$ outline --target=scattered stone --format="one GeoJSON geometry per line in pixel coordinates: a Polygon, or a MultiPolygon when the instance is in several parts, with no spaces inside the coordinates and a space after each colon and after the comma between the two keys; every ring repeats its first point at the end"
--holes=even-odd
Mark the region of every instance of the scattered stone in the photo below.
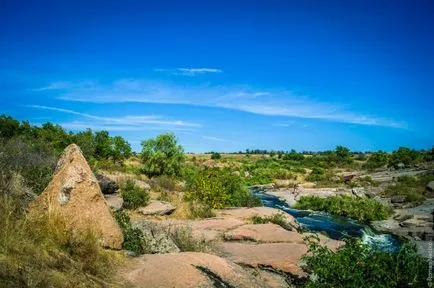
{"type": "Polygon", "coordinates": [[[234,171],[231,173],[235,176],[239,177],[240,176],[240,172],[238,171],[234,171]]]}
{"type": "Polygon", "coordinates": [[[426,188],[427,190],[433,192],[434,190],[434,181],[430,181],[427,185],[426,188]]]}
{"type": "Polygon", "coordinates": [[[155,200],[151,200],[149,204],[145,207],[138,208],[138,212],[142,214],[143,215],[164,215],[172,213],[176,208],[171,204],[168,202],[155,200]]]}
{"type": "Polygon", "coordinates": [[[224,235],[225,240],[252,241],[258,242],[273,243],[283,242],[298,243],[304,243],[303,239],[303,235],[296,232],[290,231],[287,230],[278,225],[269,223],[270,224],[247,224],[239,227],[233,230],[228,231],[224,235]]]}
{"type": "Polygon", "coordinates": [[[117,195],[105,195],[104,197],[109,207],[113,209],[111,210],[117,211],[121,210],[123,206],[124,200],[123,202],[123,198],[117,195]]]}
{"type": "Polygon", "coordinates": [[[245,178],[249,178],[250,177],[250,173],[248,171],[244,171],[244,176],[245,178]]]}
{"type": "Polygon", "coordinates": [[[400,204],[404,203],[406,199],[404,195],[393,195],[390,200],[392,204],[400,204]]]}
{"type": "Polygon", "coordinates": [[[108,177],[104,175],[100,174],[96,174],[96,177],[98,181],[98,183],[103,194],[112,194],[116,193],[119,189],[119,185],[114,181],[108,177]]]}
{"type": "Polygon", "coordinates": [[[124,278],[132,285],[139,288],[144,287],[148,288],[173,287],[193,288],[200,287],[250,287],[254,288],[265,287],[265,283],[259,279],[246,272],[239,266],[227,260],[214,255],[195,252],[184,252],[182,253],[145,255],[128,260],[128,262],[121,273],[124,278]]]}
{"type": "Polygon", "coordinates": [[[101,242],[102,246],[114,249],[121,249],[123,240],[123,235],[106,202],[95,177],[77,145],[71,144],[66,148],[58,162],[53,178],[44,191],[30,204],[29,211],[29,216],[36,217],[44,213],[57,213],[65,222],[68,229],[72,231],[84,231],[89,228],[95,231],[101,238],[101,242]]]}
{"type": "Polygon", "coordinates": [[[351,191],[354,196],[358,198],[364,198],[366,197],[365,190],[363,187],[355,187],[354,189],[353,187],[351,191]]]}

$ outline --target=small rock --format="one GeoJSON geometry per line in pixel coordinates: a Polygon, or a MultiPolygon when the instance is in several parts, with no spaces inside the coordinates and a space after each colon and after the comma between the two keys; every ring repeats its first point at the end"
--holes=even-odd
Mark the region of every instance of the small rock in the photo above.
{"type": "Polygon", "coordinates": [[[99,174],[94,175],[96,176],[99,185],[103,194],[113,194],[117,192],[119,188],[119,185],[114,181],[105,175],[99,174]]]}
{"type": "Polygon", "coordinates": [[[238,177],[240,176],[240,172],[239,171],[235,171],[231,173],[235,176],[239,176],[238,177]]]}
{"type": "Polygon", "coordinates": [[[405,202],[405,196],[401,195],[393,195],[391,198],[391,203],[396,204],[400,204],[405,202]]]}
{"type": "Polygon", "coordinates": [[[351,189],[352,194],[358,198],[365,198],[366,196],[364,189],[365,191],[365,189],[361,187],[354,187],[356,188],[352,188],[352,191],[351,189]]]}
{"type": "Polygon", "coordinates": [[[426,188],[427,190],[433,192],[434,190],[434,181],[430,181],[427,185],[426,188]]]}
{"type": "Polygon", "coordinates": [[[137,211],[143,215],[164,215],[172,213],[176,208],[173,205],[168,202],[155,200],[151,200],[149,204],[145,207],[139,208],[137,211]]]}
{"type": "Polygon", "coordinates": [[[244,176],[245,178],[249,178],[250,177],[250,173],[248,171],[244,171],[244,176]]]}
{"type": "Polygon", "coordinates": [[[123,198],[117,195],[105,195],[104,197],[109,207],[113,209],[111,210],[117,211],[121,210],[123,206],[124,200],[123,202],[123,198]]]}

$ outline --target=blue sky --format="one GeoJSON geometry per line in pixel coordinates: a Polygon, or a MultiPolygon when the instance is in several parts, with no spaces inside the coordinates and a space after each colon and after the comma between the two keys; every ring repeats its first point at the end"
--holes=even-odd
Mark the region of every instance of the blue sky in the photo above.
{"type": "Polygon", "coordinates": [[[356,150],[392,150],[400,146],[429,149],[434,143],[433,105],[434,99],[434,1],[316,1],[310,0],[288,1],[66,1],[38,1],[0,0],[0,112],[36,124],[52,121],[74,131],[87,128],[108,130],[111,134],[124,136],[138,150],[140,141],[167,131],[173,131],[188,151],[235,151],[254,148],[268,149],[325,150],[342,144],[356,150]]]}

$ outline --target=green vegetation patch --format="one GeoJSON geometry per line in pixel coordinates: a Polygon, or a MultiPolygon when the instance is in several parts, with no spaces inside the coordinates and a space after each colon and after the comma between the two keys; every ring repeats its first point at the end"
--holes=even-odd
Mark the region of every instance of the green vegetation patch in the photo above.
{"type": "Polygon", "coordinates": [[[352,198],[348,196],[338,196],[322,198],[315,196],[302,196],[293,208],[304,210],[324,211],[334,215],[342,216],[351,218],[363,223],[369,223],[370,221],[383,220],[387,219],[392,213],[391,207],[386,206],[373,199],[363,198],[352,198]]]}
{"type": "Polygon", "coordinates": [[[240,176],[233,175],[229,169],[203,169],[197,171],[193,177],[188,177],[187,186],[187,191],[184,198],[188,201],[198,201],[208,205],[213,208],[217,209],[225,207],[248,207],[261,206],[260,200],[252,195],[244,184],[240,176]]]}
{"type": "Polygon", "coordinates": [[[123,206],[128,209],[135,209],[142,206],[145,206],[149,203],[150,197],[149,193],[145,190],[141,188],[136,185],[134,180],[130,179],[128,179],[121,187],[121,191],[122,197],[124,201],[124,205],[123,206]]]}
{"type": "Polygon", "coordinates": [[[423,176],[419,176],[415,177],[409,176],[404,176],[398,177],[396,183],[387,187],[383,193],[383,195],[391,197],[392,196],[403,196],[406,202],[423,202],[425,199],[424,195],[426,186],[429,182],[434,180],[434,175],[425,175],[423,176]]]}
{"type": "Polygon", "coordinates": [[[131,251],[137,254],[144,254],[147,250],[147,244],[144,238],[143,232],[137,228],[133,228],[131,223],[130,218],[125,212],[121,211],[115,211],[114,216],[122,230],[124,237],[123,248],[129,251],[131,251]]]}
{"type": "Polygon", "coordinates": [[[417,253],[416,247],[405,243],[396,253],[383,252],[375,249],[354,239],[346,240],[346,244],[336,252],[324,246],[318,245],[318,239],[311,239],[309,241],[309,254],[303,257],[306,264],[305,268],[311,275],[304,287],[311,288],[321,288],[325,287],[348,288],[394,287],[398,288],[411,287],[428,287],[427,282],[429,268],[427,260],[417,253]]]}

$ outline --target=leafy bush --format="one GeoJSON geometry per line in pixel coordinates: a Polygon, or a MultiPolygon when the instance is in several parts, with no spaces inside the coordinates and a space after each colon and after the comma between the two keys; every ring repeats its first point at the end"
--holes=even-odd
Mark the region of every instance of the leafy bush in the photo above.
{"type": "Polygon", "coordinates": [[[408,176],[404,176],[398,177],[397,182],[393,185],[388,186],[383,193],[383,195],[391,197],[392,196],[404,196],[406,202],[421,202],[425,200],[424,194],[425,190],[425,186],[431,181],[434,180],[434,175],[425,175],[423,176],[414,177],[408,176]]]}
{"type": "Polygon", "coordinates": [[[196,176],[189,179],[188,178],[187,187],[188,192],[186,192],[185,196],[188,201],[196,200],[204,203],[214,208],[221,208],[231,206],[235,206],[239,207],[242,206],[251,207],[260,205],[260,200],[253,196],[243,184],[242,179],[238,176],[234,175],[227,169],[222,170],[218,169],[204,169],[197,172],[196,176]]]}
{"type": "Polygon", "coordinates": [[[399,149],[391,154],[389,161],[389,166],[395,167],[396,168],[400,168],[397,166],[401,163],[405,165],[406,167],[410,166],[414,164],[419,160],[421,160],[422,154],[416,150],[405,147],[399,147],[399,149]]]}
{"type": "Polygon", "coordinates": [[[305,270],[312,274],[305,286],[309,288],[323,287],[360,288],[383,287],[394,287],[398,288],[411,287],[428,287],[427,282],[429,268],[427,260],[417,253],[416,247],[405,243],[397,253],[382,252],[362,243],[358,240],[346,240],[346,245],[335,252],[324,246],[318,245],[318,239],[315,240],[309,239],[309,253],[302,257],[306,263],[305,270]]]}
{"type": "Polygon", "coordinates": [[[371,154],[367,161],[363,165],[362,167],[365,169],[372,170],[386,166],[388,164],[389,156],[386,152],[378,151],[380,152],[378,152],[371,154]]]}
{"type": "Polygon", "coordinates": [[[215,160],[220,159],[221,159],[221,154],[216,152],[213,152],[211,155],[211,159],[215,160]]]}
{"type": "Polygon", "coordinates": [[[192,202],[188,202],[188,212],[189,210],[188,217],[191,219],[200,219],[214,217],[215,213],[213,212],[211,207],[207,204],[202,203],[197,201],[190,201],[192,202]]]}
{"type": "Polygon", "coordinates": [[[153,190],[157,192],[170,191],[174,191],[176,187],[176,180],[166,175],[162,175],[157,177],[152,178],[150,185],[153,190]]]}
{"type": "Polygon", "coordinates": [[[137,228],[133,228],[129,216],[125,212],[121,211],[115,211],[114,216],[122,230],[124,237],[123,248],[127,250],[131,251],[137,254],[144,254],[147,250],[147,245],[144,239],[143,232],[137,228]]]}
{"type": "Polygon", "coordinates": [[[24,181],[24,185],[32,190],[32,192],[38,194],[42,192],[48,184],[54,171],[57,159],[56,152],[48,147],[43,142],[36,140],[32,141],[21,138],[13,138],[8,140],[0,139],[0,182],[4,182],[3,187],[9,181],[14,173],[20,175],[24,181]]]}
{"type": "Polygon", "coordinates": [[[135,184],[134,180],[130,179],[128,179],[121,187],[121,191],[122,197],[124,201],[124,207],[128,209],[135,209],[142,206],[146,206],[150,200],[150,196],[148,192],[147,191],[142,189],[135,184]]]}
{"type": "Polygon", "coordinates": [[[294,208],[304,210],[311,210],[328,212],[328,213],[340,216],[348,217],[359,221],[363,223],[368,223],[371,221],[387,219],[392,213],[392,209],[391,208],[380,203],[373,199],[363,198],[352,198],[348,196],[337,196],[323,198],[315,196],[303,196],[296,204],[294,208]]]}
{"type": "Polygon", "coordinates": [[[20,208],[20,203],[16,203],[9,195],[3,193],[0,197],[0,287],[101,287],[102,283],[109,284],[112,280],[110,275],[115,261],[114,255],[100,247],[97,236],[90,230],[72,233],[65,230],[65,224],[59,216],[53,213],[41,215],[37,218],[26,217],[20,208]]]}
{"type": "Polygon", "coordinates": [[[285,229],[290,231],[294,230],[294,228],[286,219],[282,213],[276,213],[276,214],[269,216],[263,216],[255,215],[251,218],[251,222],[254,224],[261,224],[272,223],[280,226],[285,229]]]}
{"type": "Polygon", "coordinates": [[[185,159],[183,147],[177,144],[177,140],[174,134],[170,133],[162,134],[156,137],[142,142],[142,152],[141,156],[144,163],[143,172],[149,176],[157,176],[161,175],[176,176],[181,176],[181,167],[185,159]]]}

